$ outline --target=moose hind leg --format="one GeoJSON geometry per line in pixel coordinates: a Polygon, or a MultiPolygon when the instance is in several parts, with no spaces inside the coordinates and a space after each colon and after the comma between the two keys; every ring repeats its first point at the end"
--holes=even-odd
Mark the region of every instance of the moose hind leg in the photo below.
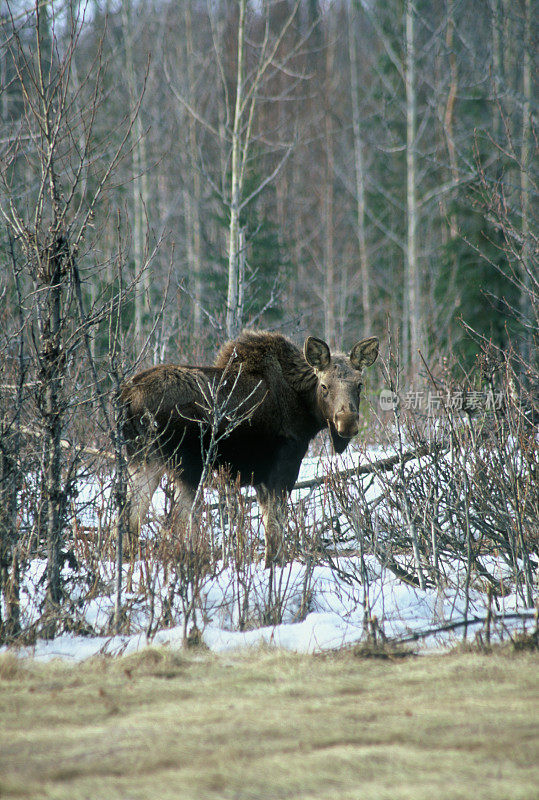
{"type": "Polygon", "coordinates": [[[136,548],[140,535],[140,530],[147,517],[151,501],[164,472],[164,466],[145,462],[130,465],[128,469],[128,529],[129,543],[132,548],[136,548]]]}
{"type": "Polygon", "coordinates": [[[186,526],[190,521],[192,512],[194,512],[193,505],[196,493],[195,489],[177,477],[173,477],[173,489],[174,511],[177,521],[186,526]]]}
{"type": "Polygon", "coordinates": [[[284,538],[286,527],[286,515],[287,497],[285,491],[271,490],[259,485],[256,489],[258,501],[262,512],[262,517],[265,530],[265,565],[267,569],[273,564],[284,564],[284,538]]]}

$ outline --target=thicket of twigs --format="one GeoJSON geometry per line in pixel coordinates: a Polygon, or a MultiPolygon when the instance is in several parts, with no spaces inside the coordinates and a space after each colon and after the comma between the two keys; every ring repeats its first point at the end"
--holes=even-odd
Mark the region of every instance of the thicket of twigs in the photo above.
{"type": "MultiPolygon", "coordinates": [[[[290,502],[285,548],[289,568],[276,569],[262,581],[263,532],[254,497],[232,484],[226,474],[210,475],[203,500],[190,526],[175,517],[171,488],[164,486],[166,500],[163,511],[151,519],[137,548],[123,554],[121,532],[113,523],[124,500],[114,477],[115,456],[104,439],[101,446],[89,445],[89,428],[72,426],[70,439],[62,439],[63,528],[59,552],[60,598],[53,606],[48,591],[50,549],[43,505],[46,500],[38,435],[20,413],[17,426],[3,432],[1,487],[2,506],[2,641],[27,641],[68,631],[99,635],[145,628],[150,637],[159,627],[183,624],[186,641],[196,640],[205,623],[206,593],[211,582],[226,582],[233,608],[222,609],[228,624],[240,629],[281,622],[286,605],[293,603],[294,619],[301,619],[309,612],[314,568],[328,565],[342,583],[352,586],[364,613],[364,634],[376,639],[379,623],[372,615],[373,564],[421,590],[450,588],[465,599],[464,623],[468,617],[470,593],[481,591],[488,597],[489,613],[495,614],[501,597],[515,593],[521,609],[533,609],[538,565],[539,527],[537,407],[508,360],[497,359],[486,349],[482,360],[484,380],[480,389],[425,370],[425,391],[413,395],[432,400],[425,408],[398,386],[398,364],[390,358],[383,366],[385,382],[400,400],[390,411],[380,412],[377,394],[369,410],[369,439],[384,449],[384,456],[371,458],[367,447],[356,467],[343,470],[333,463],[322,477],[299,482],[290,502]],[[100,597],[107,611],[92,623],[86,611],[100,597]],[[301,565],[301,593],[297,592],[297,565],[301,565]],[[8,444],[17,458],[6,458],[8,444]]],[[[10,405],[2,392],[3,420],[8,419],[10,405]]]]}

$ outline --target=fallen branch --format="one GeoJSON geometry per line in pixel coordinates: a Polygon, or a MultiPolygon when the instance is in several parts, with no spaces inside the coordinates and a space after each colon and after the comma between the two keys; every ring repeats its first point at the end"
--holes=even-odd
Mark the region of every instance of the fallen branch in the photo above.
{"type": "Polygon", "coordinates": [[[424,444],[405,453],[403,453],[402,457],[398,454],[367,464],[354,467],[332,473],[323,476],[296,482],[294,490],[310,488],[323,484],[327,479],[346,479],[353,476],[384,472],[393,469],[396,465],[400,463],[404,464],[411,460],[440,451],[444,447],[439,443],[432,445],[424,444]]]}
{"type": "Polygon", "coordinates": [[[473,617],[442,625],[422,631],[417,631],[410,634],[408,636],[390,640],[392,644],[403,644],[427,638],[436,634],[458,629],[458,628],[478,625],[480,624],[485,625],[489,620],[492,626],[498,621],[503,623],[507,620],[534,620],[537,616],[536,612],[531,611],[529,612],[517,612],[501,615],[497,615],[493,614],[489,617],[473,617]]]}
{"type": "MultiPolygon", "coordinates": [[[[388,647],[398,646],[409,643],[428,638],[436,634],[458,629],[458,628],[490,623],[491,625],[498,621],[503,624],[506,620],[537,620],[537,612],[529,611],[531,612],[515,612],[497,616],[474,617],[460,620],[431,628],[421,631],[417,631],[403,637],[397,638],[390,638],[384,635],[382,631],[383,647],[390,646],[388,647]]],[[[332,648],[323,651],[323,653],[331,652],[335,653],[352,650],[360,645],[366,643],[361,638],[345,645],[332,648]]]]}
{"type": "MultiPolygon", "coordinates": [[[[107,460],[114,461],[114,454],[111,453],[102,449],[89,446],[81,446],[75,445],[67,439],[62,438],[59,443],[61,448],[67,450],[75,450],[79,453],[94,456],[100,456],[107,460]]],[[[37,439],[41,439],[44,433],[27,426],[21,426],[20,431],[25,434],[33,437],[37,439]]]]}

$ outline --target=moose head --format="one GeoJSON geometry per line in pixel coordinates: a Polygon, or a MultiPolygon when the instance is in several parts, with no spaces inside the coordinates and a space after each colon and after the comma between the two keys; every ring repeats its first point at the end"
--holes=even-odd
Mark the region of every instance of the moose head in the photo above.
{"type": "MultiPolygon", "coordinates": [[[[342,353],[331,354],[329,346],[322,340],[312,336],[307,338],[304,347],[305,359],[313,369],[317,378],[317,405],[319,413],[329,427],[335,444],[337,446],[335,434],[346,441],[357,435],[359,428],[359,407],[364,369],[372,365],[378,356],[379,342],[376,337],[370,337],[357,342],[352,348],[348,356],[342,353]]],[[[340,446],[335,448],[341,450],[340,446]]]]}

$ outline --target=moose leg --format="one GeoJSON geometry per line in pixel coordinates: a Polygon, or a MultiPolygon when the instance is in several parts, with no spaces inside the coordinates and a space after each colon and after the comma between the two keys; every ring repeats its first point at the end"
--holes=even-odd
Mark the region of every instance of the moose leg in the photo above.
{"type": "Polygon", "coordinates": [[[173,486],[174,512],[177,520],[183,525],[187,525],[190,520],[196,493],[195,489],[177,477],[173,477],[173,486]]]}
{"type": "Polygon", "coordinates": [[[265,563],[266,569],[275,563],[284,564],[284,535],[286,527],[286,517],[287,495],[284,490],[269,490],[264,486],[257,486],[256,491],[259,504],[262,511],[262,516],[265,529],[265,563]]]}
{"type": "Polygon", "coordinates": [[[164,471],[163,466],[146,462],[131,464],[128,469],[128,535],[130,548],[135,549],[139,539],[141,528],[147,517],[152,498],[158,486],[164,471]]]}

